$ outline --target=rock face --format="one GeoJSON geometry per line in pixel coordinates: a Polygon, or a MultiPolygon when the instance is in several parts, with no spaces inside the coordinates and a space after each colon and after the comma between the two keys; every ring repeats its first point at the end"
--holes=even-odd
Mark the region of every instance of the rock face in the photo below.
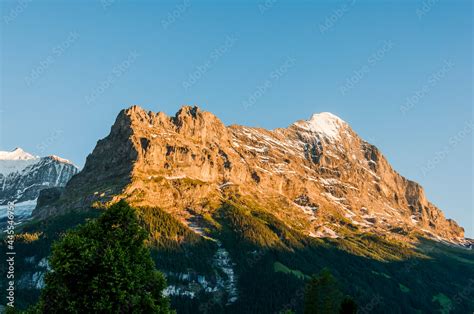
{"type": "Polygon", "coordinates": [[[18,148],[11,152],[0,152],[0,205],[5,205],[9,202],[21,203],[36,200],[43,189],[65,186],[69,179],[78,172],[77,167],[67,160],[55,156],[51,156],[40,158],[27,153],[18,148]]]}
{"type": "Polygon", "coordinates": [[[43,218],[53,214],[90,206],[95,202],[108,203],[124,198],[136,206],[157,206],[174,215],[184,222],[189,221],[193,215],[212,212],[225,200],[250,204],[271,212],[289,226],[313,237],[339,237],[338,229],[350,225],[358,230],[403,237],[415,233],[456,242],[463,242],[464,230],[453,221],[445,218],[442,212],[427,200],[421,186],[399,175],[390,165],[377,148],[361,139],[346,122],[329,113],[314,114],[309,120],[298,121],[286,128],[270,130],[233,125],[226,127],[217,117],[196,107],[182,107],[173,118],[160,113],[147,112],[136,105],[120,112],[108,136],[98,142],[93,152],[88,157],[84,169],[71,179],[59,201],[36,207],[35,215],[43,218]]]}

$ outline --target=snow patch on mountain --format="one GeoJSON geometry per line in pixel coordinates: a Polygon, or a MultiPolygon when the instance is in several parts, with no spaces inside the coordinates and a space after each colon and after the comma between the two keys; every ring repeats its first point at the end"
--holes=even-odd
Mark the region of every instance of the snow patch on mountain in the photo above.
{"type": "Polygon", "coordinates": [[[305,121],[299,121],[295,123],[295,125],[307,131],[318,134],[327,138],[334,140],[340,138],[340,131],[342,127],[346,124],[343,120],[331,113],[327,112],[317,114],[313,114],[309,120],[305,121]]]}
{"type": "Polygon", "coordinates": [[[334,239],[339,238],[339,236],[336,232],[329,228],[325,226],[321,226],[318,231],[309,233],[309,236],[315,238],[330,238],[334,239]]]}

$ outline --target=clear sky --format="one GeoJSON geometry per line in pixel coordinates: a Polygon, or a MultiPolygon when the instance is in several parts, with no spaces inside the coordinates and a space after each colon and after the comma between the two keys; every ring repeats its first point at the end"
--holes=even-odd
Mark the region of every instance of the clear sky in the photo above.
{"type": "Polygon", "coordinates": [[[56,154],[82,166],[98,139],[106,136],[119,110],[136,103],[150,110],[174,114],[182,104],[197,105],[216,114],[227,124],[240,124],[270,128],[284,127],[315,112],[330,111],[348,122],[365,139],[379,147],[397,171],[425,186],[428,198],[465,227],[469,236],[474,237],[473,196],[472,89],[473,1],[321,1],[317,3],[279,0],[210,2],[185,0],[176,2],[160,1],[91,0],[78,1],[3,0],[1,4],[1,77],[0,150],[10,150],[18,146],[37,155],[56,154]]]}

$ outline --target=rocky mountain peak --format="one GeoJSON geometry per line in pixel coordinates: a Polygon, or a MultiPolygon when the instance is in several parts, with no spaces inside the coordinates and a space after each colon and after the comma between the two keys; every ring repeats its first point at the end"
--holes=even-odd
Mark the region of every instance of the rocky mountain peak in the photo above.
{"type": "Polygon", "coordinates": [[[176,127],[176,132],[188,137],[194,138],[202,142],[213,142],[220,141],[222,137],[227,138],[226,134],[227,132],[224,124],[213,114],[202,110],[196,106],[183,106],[171,120],[172,120],[176,127]]]}
{"type": "Polygon", "coordinates": [[[65,159],[55,155],[50,155],[45,158],[47,158],[66,164],[74,165],[73,164],[70,160],[65,159]]]}
{"type": "Polygon", "coordinates": [[[203,142],[214,142],[221,139],[222,137],[226,138],[226,129],[224,124],[213,114],[202,110],[196,106],[182,106],[175,115],[171,117],[162,112],[154,113],[150,111],[146,111],[138,106],[133,106],[122,111],[117,119],[113,128],[117,129],[128,130],[137,134],[143,134],[144,138],[156,135],[159,133],[173,132],[181,135],[190,138],[203,142]]]}
{"type": "Polygon", "coordinates": [[[134,106],[120,112],[110,134],[99,142],[87,161],[83,171],[70,181],[58,204],[67,204],[67,208],[54,204],[36,209],[37,216],[44,216],[69,209],[89,207],[94,202],[109,204],[123,198],[137,206],[155,206],[171,213],[185,222],[197,213],[214,212],[221,204],[230,200],[268,210],[291,228],[299,230],[311,237],[338,237],[351,232],[370,232],[397,237],[406,237],[417,232],[427,236],[461,242],[463,238],[463,229],[454,222],[446,219],[441,211],[428,201],[421,186],[398,175],[376,147],[360,139],[347,123],[331,113],[314,114],[310,119],[299,121],[285,129],[268,130],[235,125],[227,127],[215,116],[196,107],[184,106],[172,118],[161,112],[155,113],[134,106]]]}
{"type": "Polygon", "coordinates": [[[205,129],[210,128],[215,130],[219,129],[223,130],[225,127],[221,121],[214,114],[202,110],[196,106],[190,106],[186,105],[181,107],[174,116],[168,116],[162,112],[155,113],[150,111],[147,111],[138,106],[134,105],[120,112],[113,127],[125,129],[129,127],[137,131],[141,128],[163,128],[172,129],[178,133],[185,133],[189,135],[197,134],[205,129]]]}
{"type": "Polygon", "coordinates": [[[148,112],[147,112],[142,108],[136,105],[134,105],[126,109],[121,110],[116,119],[112,127],[112,132],[117,133],[123,133],[128,134],[131,128],[134,123],[144,123],[149,122],[150,118],[151,118],[148,112]]]}
{"type": "Polygon", "coordinates": [[[148,121],[152,118],[153,114],[151,111],[147,111],[142,108],[142,107],[135,105],[123,110],[123,113],[131,119],[129,120],[135,121],[139,121],[144,122],[148,121]]]}
{"type": "Polygon", "coordinates": [[[198,106],[193,106],[185,105],[181,107],[176,114],[175,118],[178,119],[182,117],[186,117],[189,116],[194,119],[195,119],[199,116],[197,115],[202,115],[202,111],[201,110],[198,106]]]}

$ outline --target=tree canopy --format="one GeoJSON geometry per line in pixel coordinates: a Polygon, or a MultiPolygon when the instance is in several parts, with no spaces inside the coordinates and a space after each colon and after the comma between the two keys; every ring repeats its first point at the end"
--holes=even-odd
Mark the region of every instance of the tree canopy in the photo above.
{"type": "Polygon", "coordinates": [[[134,210],[124,201],[120,201],[105,211],[98,219],[92,220],[74,230],[67,232],[53,247],[49,261],[51,269],[45,276],[45,287],[42,292],[40,300],[33,311],[43,313],[170,313],[169,300],[161,294],[166,285],[166,281],[163,275],[155,269],[155,265],[144,242],[148,234],[143,230],[138,221],[134,210]]]}
{"type": "Polygon", "coordinates": [[[343,293],[340,291],[336,280],[329,270],[326,268],[320,272],[318,276],[313,276],[306,286],[304,304],[304,314],[331,314],[335,313],[348,314],[357,313],[357,306],[351,297],[348,296],[344,297],[343,293]]]}

